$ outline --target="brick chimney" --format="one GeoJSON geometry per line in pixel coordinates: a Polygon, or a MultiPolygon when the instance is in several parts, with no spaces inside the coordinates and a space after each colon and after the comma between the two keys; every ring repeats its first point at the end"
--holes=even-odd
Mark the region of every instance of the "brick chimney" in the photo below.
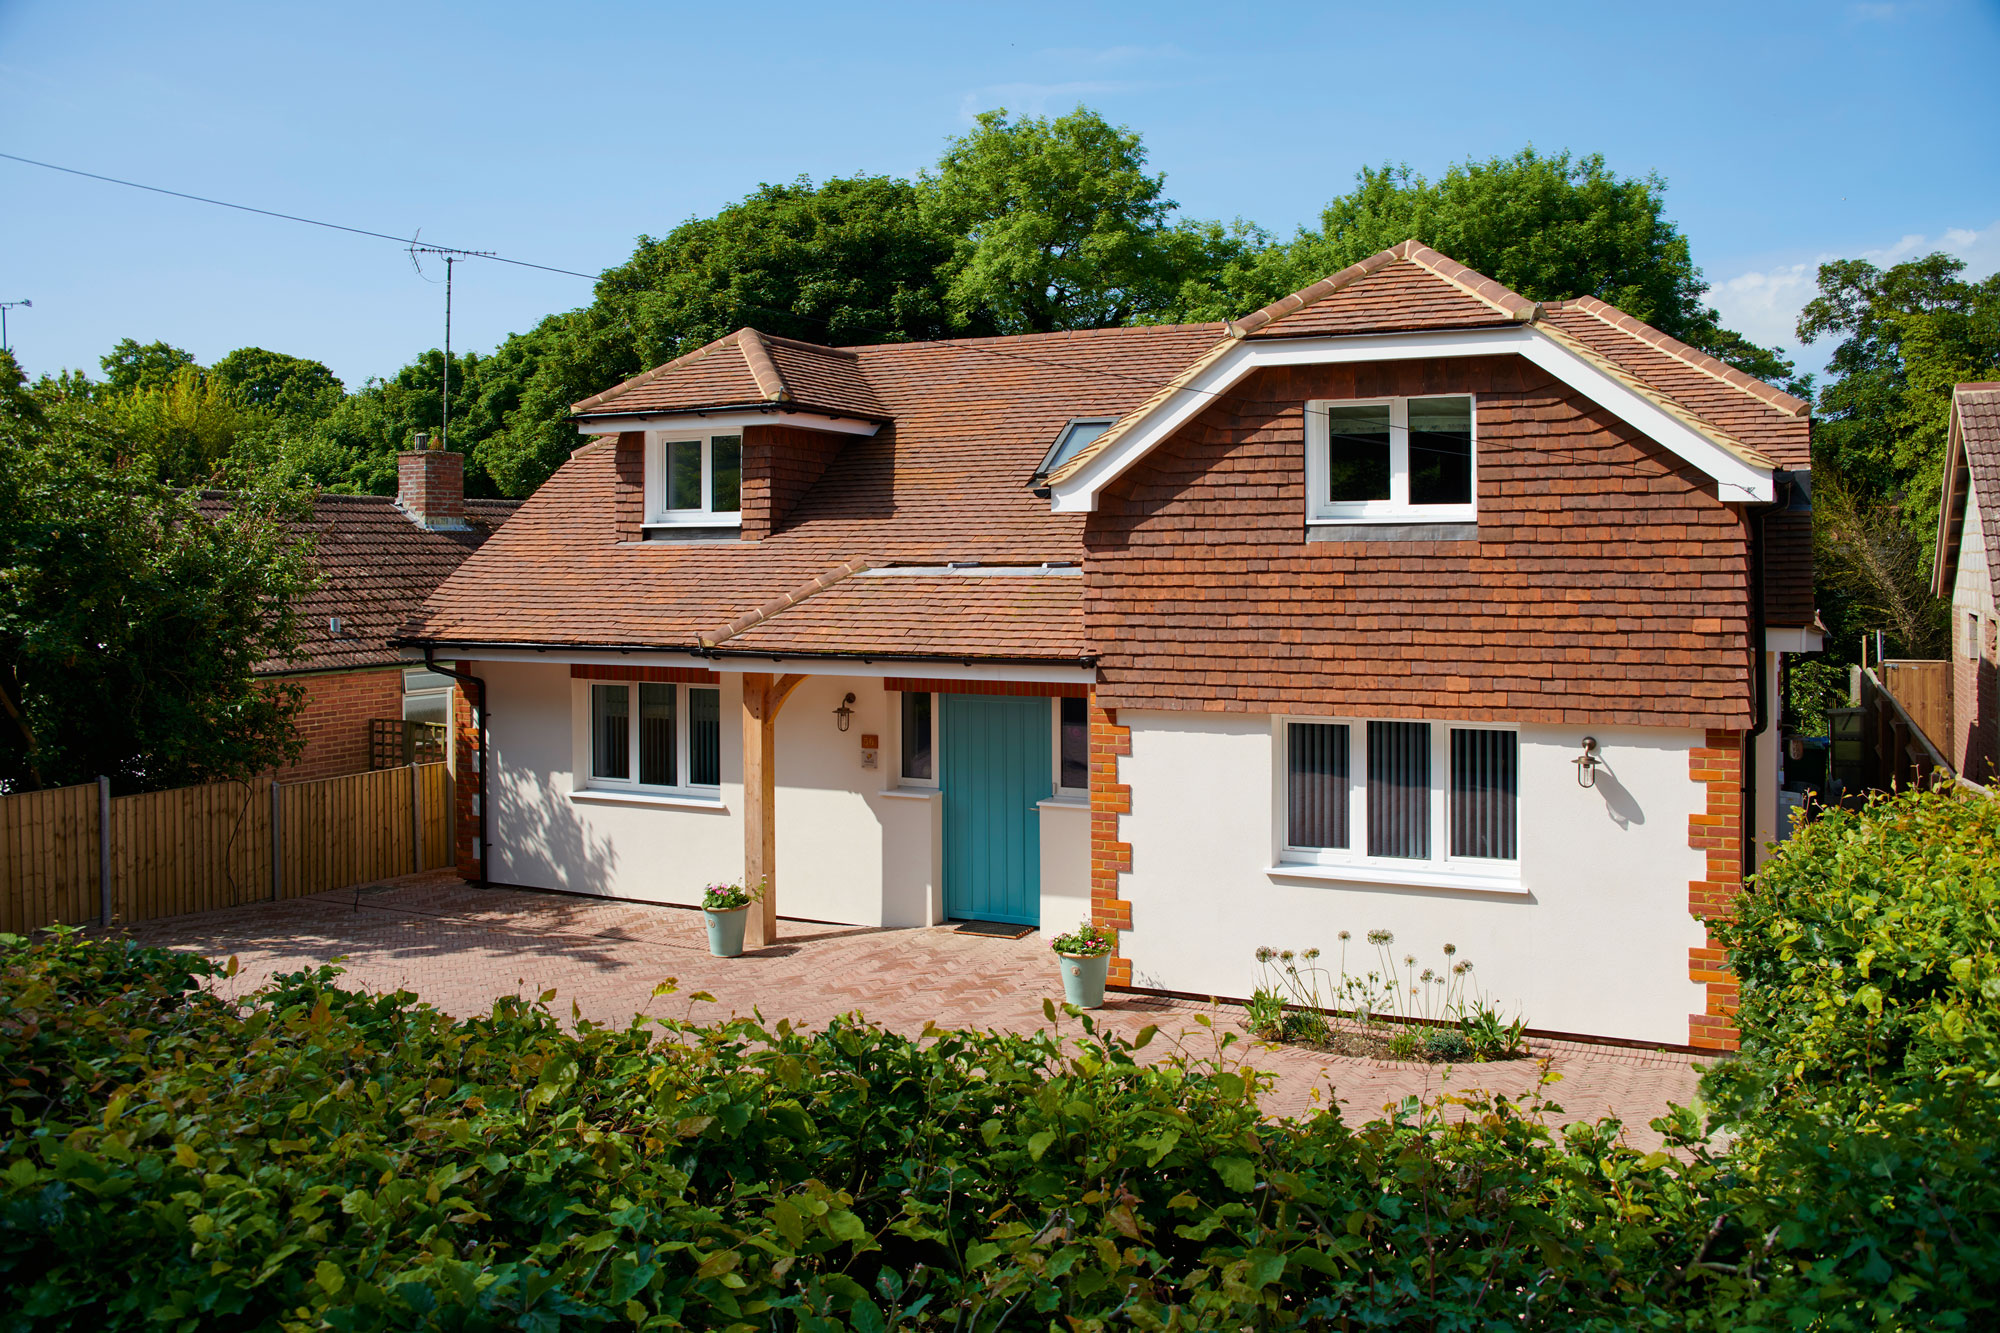
{"type": "Polygon", "coordinates": [[[464,459],[462,454],[428,446],[427,438],[418,436],[418,448],[398,455],[399,490],[397,504],[413,522],[433,530],[461,530],[467,528],[464,500],[464,459]]]}

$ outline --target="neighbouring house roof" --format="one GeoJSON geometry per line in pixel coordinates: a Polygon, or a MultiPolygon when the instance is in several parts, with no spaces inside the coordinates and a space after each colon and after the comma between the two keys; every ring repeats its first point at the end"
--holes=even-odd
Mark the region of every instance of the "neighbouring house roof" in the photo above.
{"type": "Polygon", "coordinates": [[[1994,600],[2000,605],[2000,381],[1961,383],[1954,388],[1943,484],[1939,532],[1934,560],[1933,593],[1949,598],[1958,575],[1958,563],[1964,525],[1976,522],[1985,547],[1994,600]]]}
{"type": "MultiPolygon", "coordinates": [[[[874,434],[834,440],[825,469],[772,534],[744,542],[631,541],[618,524],[619,446],[613,437],[583,447],[405,626],[409,642],[802,655],[839,652],[953,659],[1087,661],[1080,577],[909,572],[910,567],[1017,567],[1083,560],[1083,515],[1054,512],[1034,474],[1065,424],[1077,417],[1118,417],[1118,424],[1054,472],[1053,483],[1075,471],[1236,348],[1368,334],[1534,330],[1750,468],[1808,468],[1810,420],[1805,405],[1590,299],[1540,306],[1424,246],[1408,241],[1233,323],[1147,327],[831,349],[742,330],[574,405],[578,417],[610,431],[624,418],[736,409],[838,416],[880,423],[874,434]]],[[[1779,571],[1787,613],[1810,621],[1809,552],[1805,585],[1779,571]]]]}
{"type": "MultiPolygon", "coordinates": [[[[261,663],[257,672],[265,675],[392,665],[401,661],[400,652],[389,645],[393,635],[461,563],[500,527],[519,506],[519,501],[465,500],[466,529],[442,532],[420,526],[400,509],[394,497],[324,494],[315,497],[312,516],[294,527],[311,542],[322,581],[298,607],[306,630],[298,657],[261,663]],[[341,634],[332,634],[330,621],[341,620],[341,634]]],[[[196,500],[203,511],[214,516],[225,511],[234,499],[228,491],[203,491],[196,500]]]]}

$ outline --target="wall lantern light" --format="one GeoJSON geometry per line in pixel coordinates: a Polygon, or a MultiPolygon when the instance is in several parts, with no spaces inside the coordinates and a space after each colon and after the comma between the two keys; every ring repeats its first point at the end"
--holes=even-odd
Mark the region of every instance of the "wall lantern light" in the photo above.
{"type": "Polygon", "coordinates": [[[1579,786],[1585,788],[1594,787],[1596,770],[1605,763],[1598,754],[1598,743],[1594,737],[1587,736],[1582,739],[1582,753],[1572,761],[1577,767],[1577,781],[1579,786]]]}
{"type": "Polygon", "coordinates": [[[851,718],[856,696],[850,692],[845,695],[841,705],[834,710],[837,721],[838,730],[844,733],[849,730],[851,718]]]}

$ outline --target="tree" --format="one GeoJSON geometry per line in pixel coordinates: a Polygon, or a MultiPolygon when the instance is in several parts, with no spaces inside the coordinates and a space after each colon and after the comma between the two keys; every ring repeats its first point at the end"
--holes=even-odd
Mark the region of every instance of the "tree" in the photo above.
{"type": "MultiPolygon", "coordinates": [[[[104,773],[123,791],[155,789],[214,779],[244,779],[297,756],[302,691],[253,677],[258,662],[296,652],[301,632],[294,605],[313,580],[309,555],[284,521],[297,513],[298,498],[268,486],[248,492],[223,518],[205,518],[192,496],[162,481],[146,467],[120,464],[50,437],[31,415],[0,411],[0,785],[9,790],[87,782],[104,773]]],[[[12,359],[0,364],[0,382],[21,384],[12,359]]]]}
{"type": "Polygon", "coordinates": [[[1834,465],[1866,496],[1897,504],[1927,570],[1934,542],[1953,384],[1990,377],[2000,366],[2000,274],[1975,283],[1963,280],[1964,261],[1940,252],[1883,270],[1861,259],[1822,264],[1818,273],[1819,295],[1803,309],[1796,329],[1807,344],[1831,335],[1842,338],[1828,362],[1829,381],[1819,393],[1814,449],[1817,463],[1834,465]]]}
{"type": "Polygon", "coordinates": [[[1164,175],[1146,172],[1147,157],[1139,135],[1081,106],[1067,116],[1010,121],[1004,108],[980,114],[974,130],[951,141],[936,170],[923,176],[925,216],[937,235],[954,237],[951,258],[943,269],[953,316],[968,326],[988,321],[996,331],[1011,334],[1105,327],[1173,316],[1182,285],[1192,272],[1206,272],[1247,251],[1246,236],[1209,224],[1173,225],[1174,202],[1164,195],[1164,175]]]}
{"type": "Polygon", "coordinates": [[[162,383],[105,396],[101,405],[107,424],[121,442],[121,454],[136,464],[146,464],[160,479],[179,486],[210,485],[243,438],[266,424],[265,414],[245,404],[226,382],[191,363],[176,370],[162,383]]]}
{"type": "Polygon", "coordinates": [[[1835,655],[1846,660],[1861,632],[1884,630],[1902,656],[1921,658],[1946,657],[1950,644],[1945,602],[1930,593],[1930,560],[1897,503],[1874,496],[1852,484],[1834,463],[1820,461],[1813,470],[1813,527],[1816,593],[1821,614],[1832,635],[1835,655]]]}
{"type": "Polygon", "coordinates": [[[344,389],[342,382],[321,362],[247,346],[227,354],[211,367],[209,373],[233,390],[249,406],[272,409],[288,415],[312,411],[321,404],[336,400],[344,389]]]}
{"type": "Polygon", "coordinates": [[[118,342],[111,353],[99,359],[107,387],[118,393],[162,387],[181,369],[196,366],[195,357],[189,352],[161,341],[141,345],[128,336],[118,342]]]}
{"type": "Polygon", "coordinates": [[[1773,350],[1758,347],[1720,325],[1717,313],[1703,302],[1708,286],[1693,263],[1687,239],[1664,214],[1665,181],[1656,175],[1623,178],[1610,170],[1601,155],[1539,154],[1530,146],[1511,156],[1454,164],[1434,183],[1405,165],[1361,169],[1354,189],[1327,204],[1319,232],[1302,231],[1288,244],[1265,248],[1224,266],[1214,282],[1193,285],[1184,299],[1202,318],[1229,318],[1249,312],[1405,239],[1415,238],[1533,300],[1548,301],[1593,295],[1756,376],[1779,382],[1790,376],[1793,367],[1773,350]]]}

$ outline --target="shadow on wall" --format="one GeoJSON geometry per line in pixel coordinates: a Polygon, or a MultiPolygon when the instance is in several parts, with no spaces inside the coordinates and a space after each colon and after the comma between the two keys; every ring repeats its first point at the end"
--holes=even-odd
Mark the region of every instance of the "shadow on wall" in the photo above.
{"type": "Polygon", "coordinates": [[[1594,786],[1604,800],[1606,811],[1621,830],[1646,823],[1644,811],[1630,791],[1618,779],[1614,771],[1606,764],[1597,770],[1594,786]]]}
{"type": "Polygon", "coordinates": [[[517,882],[529,887],[553,887],[580,893],[605,894],[619,863],[616,849],[608,838],[591,832],[584,821],[576,818],[570,802],[545,773],[510,773],[503,764],[499,771],[498,796],[489,824],[495,846],[489,872],[497,882],[517,882]],[[534,874],[539,882],[529,883],[523,876],[534,874]]]}

